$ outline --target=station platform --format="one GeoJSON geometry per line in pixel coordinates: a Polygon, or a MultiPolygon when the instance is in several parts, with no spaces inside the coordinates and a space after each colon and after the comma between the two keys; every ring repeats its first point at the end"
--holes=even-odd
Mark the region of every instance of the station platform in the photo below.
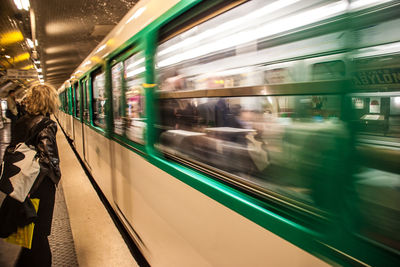
{"type": "MultiPolygon", "coordinates": [[[[60,127],[57,134],[57,141],[59,152],[62,177],[56,193],[56,199],[51,234],[49,238],[50,247],[52,251],[52,266],[66,266],[70,267],[79,266],[138,266],[128,247],[90,182],[60,127]]],[[[6,242],[0,238],[0,267],[14,266],[21,247],[6,242]]],[[[5,124],[0,131],[0,152],[1,158],[10,140],[10,124],[5,124]]],[[[0,201],[4,199],[4,194],[0,194],[0,201]]]]}

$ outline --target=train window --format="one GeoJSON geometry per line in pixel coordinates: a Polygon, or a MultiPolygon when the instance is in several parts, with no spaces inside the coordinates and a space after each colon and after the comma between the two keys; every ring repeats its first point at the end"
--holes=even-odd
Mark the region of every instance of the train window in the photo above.
{"type": "Polygon", "coordinates": [[[145,69],[144,64],[145,61],[142,53],[137,53],[132,55],[123,61],[116,64],[112,67],[113,108],[114,112],[114,132],[120,135],[124,135],[131,140],[140,143],[144,144],[145,114],[144,91],[142,86],[144,82],[144,77],[143,77],[145,69]]]}
{"type": "Polygon", "coordinates": [[[400,91],[379,93],[380,92],[351,94],[352,113],[352,120],[356,133],[356,158],[359,159],[355,173],[355,189],[359,202],[354,204],[360,212],[360,216],[358,216],[358,229],[361,229],[361,233],[366,236],[379,242],[400,250],[400,236],[399,232],[400,212],[399,190],[400,184],[400,91]]]}
{"type": "Polygon", "coordinates": [[[400,136],[400,96],[395,93],[364,93],[362,94],[354,94],[351,96],[352,108],[353,108],[352,115],[353,123],[358,133],[366,135],[372,135],[377,136],[399,138],[400,136]]]}
{"type": "Polygon", "coordinates": [[[340,79],[344,79],[346,74],[345,69],[345,65],[343,61],[341,60],[335,60],[337,61],[323,62],[314,64],[312,68],[312,80],[325,80],[340,79]]]}
{"type": "Polygon", "coordinates": [[[66,100],[65,102],[65,95],[63,91],[61,95],[62,99],[63,111],[66,112],[66,102],[65,104],[66,100]]]}
{"type": "Polygon", "coordinates": [[[144,133],[146,121],[145,114],[144,92],[143,88],[145,67],[145,62],[144,57],[142,53],[138,53],[133,55],[129,58],[124,61],[124,77],[126,85],[125,97],[126,101],[126,136],[130,139],[136,142],[144,143],[144,133]]]}
{"type": "Polygon", "coordinates": [[[112,77],[112,84],[113,106],[113,110],[114,128],[114,132],[120,135],[122,135],[124,130],[123,123],[124,111],[122,99],[123,95],[121,94],[123,93],[122,89],[122,70],[123,66],[122,62],[118,63],[112,67],[111,73],[112,77]]]}
{"type": "Polygon", "coordinates": [[[79,118],[80,116],[80,92],[78,82],[75,82],[73,86],[74,90],[75,106],[75,117],[79,118]]]}
{"type": "Polygon", "coordinates": [[[67,114],[68,112],[68,103],[67,94],[67,90],[64,90],[63,94],[64,100],[64,110],[67,114]]]}
{"type": "Polygon", "coordinates": [[[64,95],[62,91],[59,95],[60,103],[60,107],[62,111],[66,111],[65,110],[64,95]]]}
{"type": "Polygon", "coordinates": [[[99,72],[101,73],[98,73],[93,76],[92,85],[92,90],[93,96],[92,94],[93,112],[93,121],[94,125],[104,128],[106,127],[106,123],[105,118],[106,118],[105,107],[106,102],[105,81],[105,73],[103,72],[99,72]]]}
{"type": "Polygon", "coordinates": [[[89,83],[88,79],[87,79],[82,82],[83,86],[84,101],[83,102],[83,116],[84,120],[88,121],[90,120],[89,109],[89,97],[90,99],[89,90],[89,83]]]}
{"type": "Polygon", "coordinates": [[[275,64],[268,66],[264,72],[264,83],[267,84],[273,84],[290,83],[296,81],[296,78],[294,73],[293,72],[293,66],[296,65],[292,62],[291,62],[290,66],[282,67],[284,66],[279,66],[280,64],[275,65],[275,64]]]}
{"type": "Polygon", "coordinates": [[[352,110],[351,115],[351,121],[356,134],[356,148],[357,168],[355,168],[355,190],[358,197],[355,208],[359,211],[357,230],[364,236],[396,249],[400,251],[400,203],[399,198],[400,176],[400,83],[395,81],[400,65],[400,51],[397,51],[398,55],[384,56],[365,59],[358,59],[356,63],[355,84],[359,89],[368,88],[350,96],[352,110]]]}
{"type": "Polygon", "coordinates": [[[66,113],[69,114],[70,112],[70,105],[69,88],[65,88],[67,89],[63,92],[65,92],[66,106],[66,113]]]}
{"type": "MultiPolygon", "coordinates": [[[[274,42],[270,40],[304,29],[306,25],[320,26],[324,25],[320,21],[330,21],[333,17],[345,13],[348,5],[345,1],[288,1],[284,3],[277,1],[254,0],[249,1],[200,24],[176,35],[159,45],[156,55],[156,67],[158,71],[159,89],[165,91],[193,90],[257,86],[264,85],[269,78],[275,83],[290,81],[295,82],[292,69],[284,68],[266,71],[266,66],[294,58],[304,57],[329,52],[335,53],[346,46],[344,31],[320,35],[315,31],[315,35],[299,41],[294,36],[292,41],[274,42]]],[[[315,80],[322,70],[326,76],[326,67],[339,68],[340,62],[333,66],[316,65],[315,80]]],[[[303,72],[305,67],[300,64],[296,68],[303,72]]],[[[334,74],[341,73],[334,68],[334,74]]]]}
{"type": "Polygon", "coordinates": [[[351,121],[355,134],[355,152],[354,189],[357,196],[356,201],[352,202],[353,206],[349,213],[356,213],[356,230],[363,236],[400,251],[400,200],[399,196],[400,178],[400,43],[398,23],[400,19],[379,23],[356,30],[355,35],[358,41],[357,46],[361,47],[353,52],[354,72],[352,78],[356,92],[348,96],[351,107],[351,121]]]}
{"type": "Polygon", "coordinates": [[[59,95],[60,103],[60,107],[62,111],[65,111],[64,96],[62,91],[59,95]]]}
{"type": "Polygon", "coordinates": [[[168,155],[180,158],[223,174],[231,181],[235,181],[268,193],[288,197],[309,205],[316,205],[323,208],[324,204],[319,192],[322,180],[334,180],[341,162],[339,151],[347,147],[342,143],[346,136],[345,125],[340,119],[341,96],[306,95],[302,96],[272,96],[169,99],[161,100],[161,132],[158,147],[168,155]]]}

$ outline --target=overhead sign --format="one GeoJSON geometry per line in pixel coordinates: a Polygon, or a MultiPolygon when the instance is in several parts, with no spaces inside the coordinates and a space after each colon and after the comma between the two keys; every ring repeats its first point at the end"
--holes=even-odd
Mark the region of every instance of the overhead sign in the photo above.
{"type": "Polygon", "coordinates": [[[36,79],[38,78],[38,74],[36,70],[34,69],[27,70],[13,69],[7,69],[7,78],[10,79],[36,79]]]}

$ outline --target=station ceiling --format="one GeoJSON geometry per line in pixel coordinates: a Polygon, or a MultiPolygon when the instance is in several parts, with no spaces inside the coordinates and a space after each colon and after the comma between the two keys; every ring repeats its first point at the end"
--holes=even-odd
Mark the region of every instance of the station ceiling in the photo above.
{"type": "Polygon", "coordinates": [[[24,90],[30,83],[39,81],[35,79],[15,79],[11,80],[6,77],[7,69],[41,69],[44,81],[51,84],[57,88],[68,78],[75,69],[108,33],[139,0],[32,0],[0,0],[0,97],[6,97],[9,90],[13,89],[22,95],[24,90]],[[29,11],[23,9],[19,10],[15,2],[30,2],[29,11]],[[31,48],[28,39],[37,41],[37,45],[31,48]],[[38,57],[34,56],[36,49],[38,57]]]}

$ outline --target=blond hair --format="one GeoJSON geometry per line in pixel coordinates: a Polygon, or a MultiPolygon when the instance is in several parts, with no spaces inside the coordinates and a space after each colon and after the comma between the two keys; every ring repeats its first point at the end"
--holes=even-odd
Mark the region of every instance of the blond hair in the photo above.
{"type": "Polygon", "coordinates": [[[55,113],[59,106],[59,101],[57,92],[55,88],[47,84],[34,84],[28,89],[25,100],[26,102],[26,111],[31,114],[37,115],[41,114],[44,115],[51,114],[55,113]]]}

